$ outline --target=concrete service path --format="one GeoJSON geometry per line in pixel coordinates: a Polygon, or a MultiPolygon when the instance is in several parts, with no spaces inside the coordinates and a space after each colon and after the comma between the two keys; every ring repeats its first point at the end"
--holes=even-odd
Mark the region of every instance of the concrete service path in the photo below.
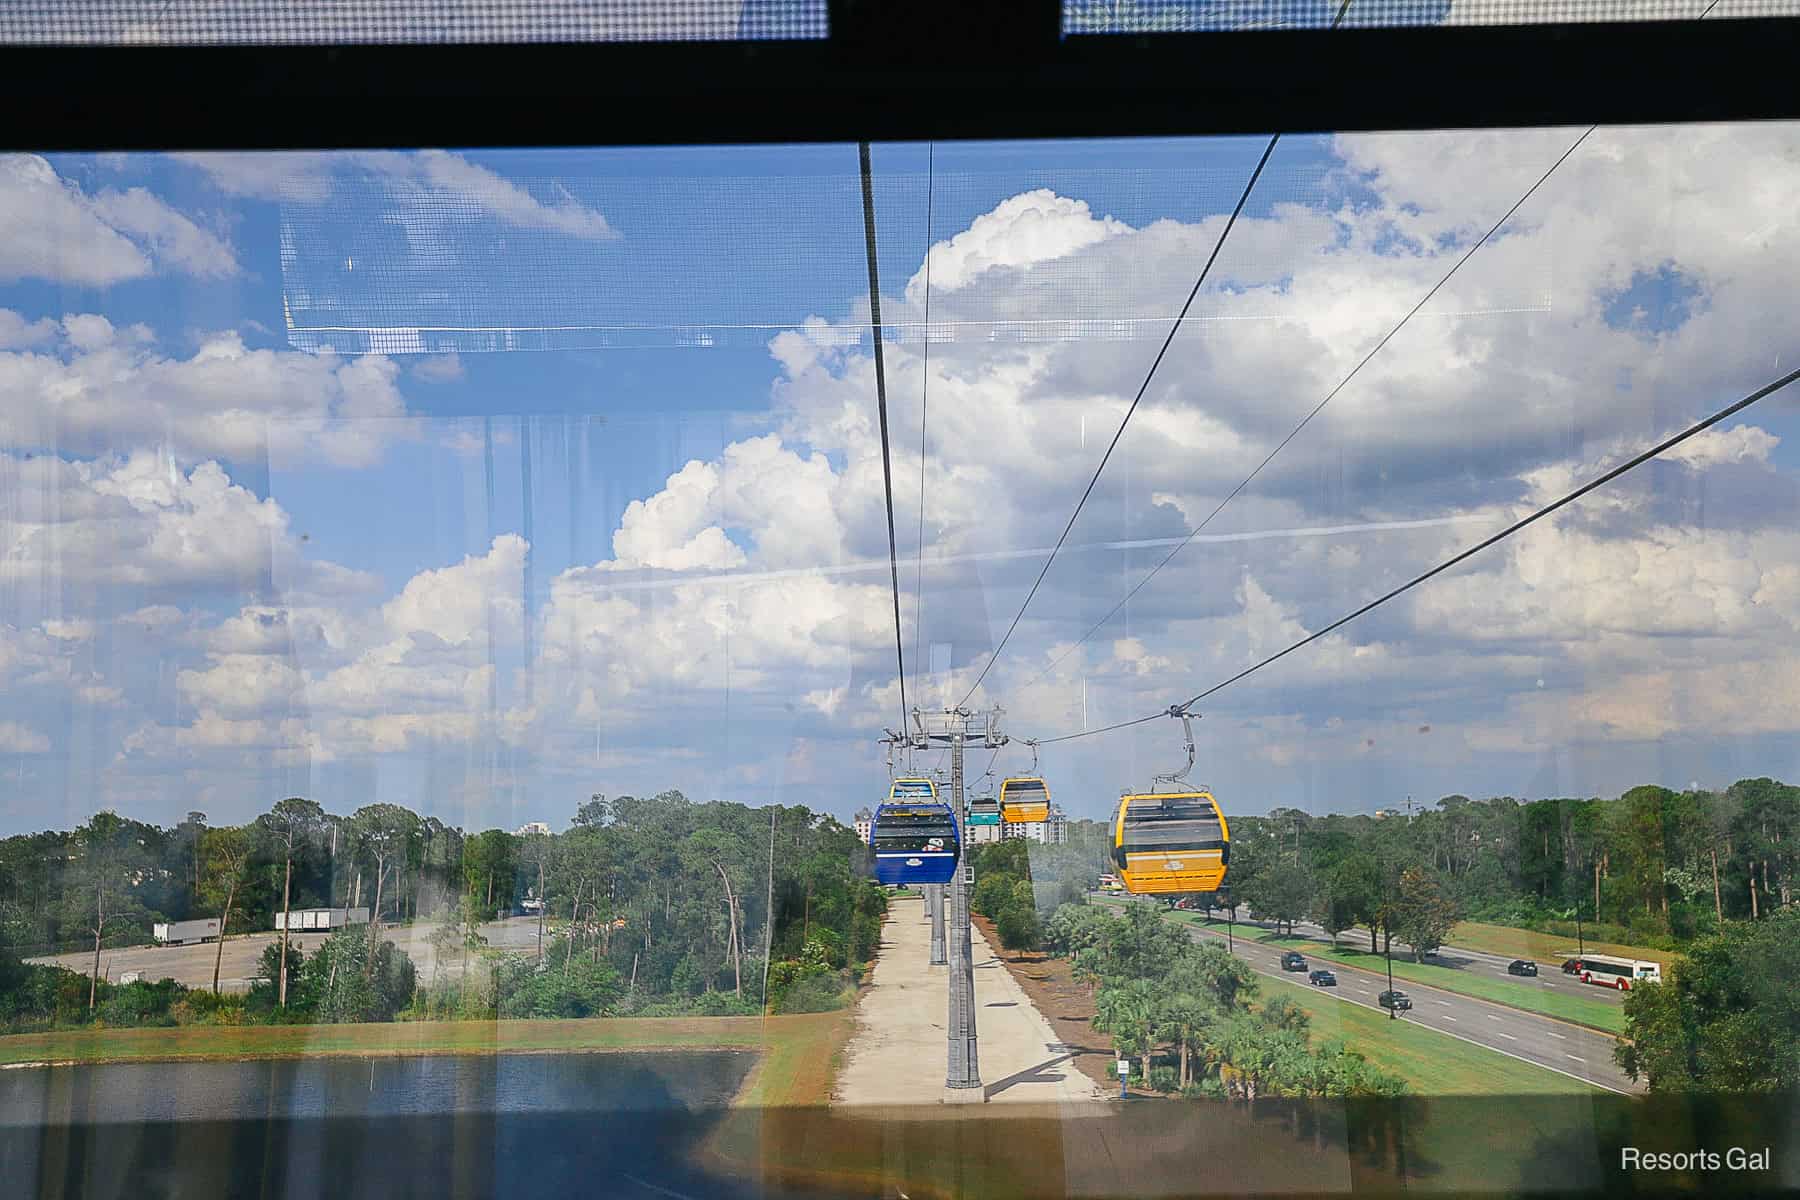
{"type": "MultiPolygon", "coordinates": [[[[842,1105],[899,1106],[935,1105],[944,1101],[947,1058],[947,967],[929,965],[930,929],[921,898],[893,900],[873,975],[859,1002],[855,1028],[835,1090],[834,1103],[842,1105]]],[[[1095,1113],[1106,1110],[1105,1096],[1072,1063],[1051,1028],[995,954],[979,929],[972,930],[980,1071],[988,1102],[1071,1105],[1095,1113]]]]}

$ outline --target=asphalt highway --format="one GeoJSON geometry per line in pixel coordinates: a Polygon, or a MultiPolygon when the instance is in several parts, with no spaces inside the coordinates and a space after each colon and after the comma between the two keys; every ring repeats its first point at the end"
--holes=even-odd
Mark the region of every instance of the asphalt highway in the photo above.
{"type": "MultiPolygon", "coordinates": [[[[1622,1002],[1623,994],[1613,989],[1582,983],[1578,977],[1563,975],[1558,967],[1539,964],[1539,974],[1535,977],[1510,975],[1506,969],[1512,958],[1454,946],[1443,946],[1428,961],[1435,966],[1503,980],[1520,986],[1616,1004],[1622,1002]]],[[[1339,933],[1339,945],[1366,949],[1369,945],[1367,931],[1359,930],[1339,933]]],[[[1296,922],[1296,933],[1329,943],[1331,938],[1323,929],[1305,922],[1296,922]]],[[[1396,938],[1392,948],[1397,955],[1403,952],[1410,958],[1411,948],[1396,938]]],[[[1258,928],[1273,929],[1272,924],[1256,922],[1258,928]]],[[[1574,946],[1571,941],[1569,957],[1574,957],[1574,946]]]]}
{"type": "MultiPolygon", "coordinates": [[[[1630,1094],[1644,1090],[1631,1082],[1612,1060],[1613,1038],[1595,1030],[1419,984],[1396,979],[1396,987],[1411,996],[1414,1007],[1399,1018],[1616,1092],[1630,1094]]],[[[1376,998],[1387,986],[1384,975],[1323,960],[1309,961],[1308,967],[1322,966],[1335,972],[1338,987],[1316,989],[1341,1001],[1381,1010],[1376,998]]],[[[1261,973],[1305,984],[1307,973],[1282,971],[1279,958],[1288,949],[1241,937],[1234,939],[1234,952],[1261,973]]],[[[1224,932],[1187,924],[1190,937],[1226,939],[1224,932]]],[[[1588,989],[1604,996],[1603,989],[1588,989]]]]}

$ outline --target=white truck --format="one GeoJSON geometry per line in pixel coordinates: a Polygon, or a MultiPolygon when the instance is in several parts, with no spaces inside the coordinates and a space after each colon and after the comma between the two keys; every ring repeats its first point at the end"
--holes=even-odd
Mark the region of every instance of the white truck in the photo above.
{"type": "Polygon", "coordinates": [[[153,937],[160,944],[174,946],[215,941],[220,937],[220,921],[217,917],[183,921],[154,923],[153,928],[153,937]]]}
{"type": "Polygon", "coordinates": [[[291,913],[291,923],[287,920],[290,914],[278,911],[274,915],[276,931],[287,928],[294,932],[325,931],[339,929],[349,925],[368,924],[370,915],[367,907],[351,908],[328,908],[294,909],[291,913]]]}

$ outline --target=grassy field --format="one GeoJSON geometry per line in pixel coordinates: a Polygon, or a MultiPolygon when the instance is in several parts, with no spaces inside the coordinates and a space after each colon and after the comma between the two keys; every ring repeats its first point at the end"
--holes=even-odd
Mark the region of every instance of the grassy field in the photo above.
{"type": "Polygon", "coordinates": [[[763,1057],[747,1081],[738,1103],[787,1105],[825,1102],[828,1096],[831,1064],[849,1029],[850,1013],[845,1012],[759,1017],[612,1018],[557,1020],[460,1021],[288,1026],[193,1026],[166,1028],[74,1030],[0,1037],[0,1065],[39,1062],[199,1061],[312,1057],[736,1049],[763,1050],[763,1057]]]}
{"type": "MultiPolygon", "coordinates": [[[[1394,977],[1590,1027],[1614,1035],[1624,1031],[1623,1009],[1619,1006],[1533,987],[1527,984],[1488,978],[1463,970],[1402,960],[1396,955],[1392,964],[1394,977]]],[[[1257,940],[1271,944],[1290,945],[1312,957],[1385,975],[1386,963],[1382,956],[1347,948],[1333,949],[1329,944],[1302,937],[1264,937],[1257,940]]]]}
{"type": "Polygon", "coordinates": [[[795,1107],[827,1104],[845,1046],[854,1027],[854,1009],[846,1009],[835,1012],[769,1018],[771,1029],[767,1039],[759,1043],[765,1051],[734,1102],[737,1107],[795,1107]]]}
{"type": "Polygon", "coordinates": [[[1323,996],[1312,988],[1283,980],[1265,978],[1263,996],[1286,995],[1311,1015],[1314,1043],[1338,1037],[1376,1066],[1406,1080],[1415,1093],[1427,1096],[1490,1095],[1599,1094],[1603,1091],[1580,1080],[1515,1059],[1405,1020],[1393,1021],[1385,1013],[1350,1002],[1323,996]]]}
{"type": "MultiPolygon", "coordinates": [[[[1460,922],[1452,931],[1447,944],[1509,957],[1526,958],[1559,966],[1568,957],[1573,957],[1577,943],[1575,937],[1474,922],[1460,922]]],[[[1666,972],[1676,955],[1670,951],[1585,939],[1584,944],[1588,952],[1658,962],[1666,972]]]]}

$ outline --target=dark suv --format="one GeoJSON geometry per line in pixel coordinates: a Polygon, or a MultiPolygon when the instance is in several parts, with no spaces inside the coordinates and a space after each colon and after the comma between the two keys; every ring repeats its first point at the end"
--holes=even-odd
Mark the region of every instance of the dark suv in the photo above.
{"type": "Polygon", "coordinates": [[[1378,1003],[1383,1008],[1399,1011],[1409,1010],[1413,1007],[1411,998],[1404,992],[1397,990],[1393,991],[1384,991],[1379,994],[1378,1003]]]}
{"type": "Polygon", "coordinates": [[[1509,963],[1506,969],[1509,974],[1518,976],[1533,977],[1537,976],[1538,972],[1537,964],[1533,961],[1520,959],[1516,959],[1509,963]]]}
{"type": "Polygon", "coordinates": [[[1326,969],[1314,969],[1309,974],[1309,983],[1314,986],[1327,987],[1337,987],[1337,981],[1333,972],[1326,969]]]}
{"type": "Polygon", "coordinates": [[[1289,972],[1304,972],[1309,968],[1303,956],[1297,952],[1290,951],[1282,955],[1280,964],[1282,969],[1289,972]]]}

